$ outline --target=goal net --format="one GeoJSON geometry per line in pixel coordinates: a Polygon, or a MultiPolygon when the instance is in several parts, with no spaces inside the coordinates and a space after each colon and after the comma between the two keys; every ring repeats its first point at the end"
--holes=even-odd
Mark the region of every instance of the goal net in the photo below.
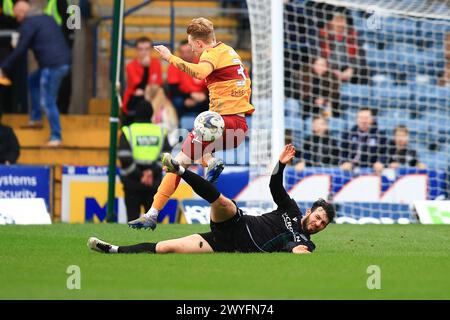
{"type": "Polygon", "coordinates": [[[323,1],[289,0],[247,0],[252,35],[252,101],[256,108],[252,121],[250,144],[250,159],[255,179],[271,165],[282,147],[271,139],[282,131],[283,141],[293,143],[299,152],[285,175],[285,184],[291,195],[305,208],[320,196],[333,202],[338,210],[338,222],[365,223],[405,223],[417,221],[414,211],[416,201],[443,199],[448,197],[450,154],[450,4],[446,1],[328,0],[323,1]],[[282,6],[283,18],[281,23],[273,22],[273,10],[276,5],[282,6]],[[284,35],[282,45],[275,49],[273,38],[282,29],[284,35]],[[282,59],[282,71],[274,68],[274,59],[282,59]],[[276,84],[271,80],[281,72],[284,82],[276,84]],[[274,101],[273,97],[277,90],[283,90],[281,101],[274,101]],[[275,116],[283,122],[278,125],[270,121],[275,116]]]}

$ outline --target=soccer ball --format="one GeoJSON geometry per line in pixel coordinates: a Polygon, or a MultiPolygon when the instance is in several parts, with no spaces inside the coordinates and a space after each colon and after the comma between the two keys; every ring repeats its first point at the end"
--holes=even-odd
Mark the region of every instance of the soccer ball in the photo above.
{"type": "Polygon", "coordinates": [[[206,111],[199,114],[196,118],[194,122],[194,132],[195,138],[201,141],[214,141],[222,136],[225,125],[224,121],[221,115],[215,112],[211,111],[206,111]]]}

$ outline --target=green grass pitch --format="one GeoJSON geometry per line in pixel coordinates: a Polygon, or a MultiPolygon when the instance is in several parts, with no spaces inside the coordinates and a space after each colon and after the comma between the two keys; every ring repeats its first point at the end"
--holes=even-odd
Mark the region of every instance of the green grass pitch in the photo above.
{"type": "Polygon", "coordinates": [[[85,244],[90,235],[120,245],[157,241],[208,230],[208,226],[192,225],[159,225],[155,232],[132,230],[123,225],[105,224],[93,224],[77,225],[55,224],[50,226],[0,226],[0,299],[450,299],[450,226],[398,225],[331,225],[323,232],[312,237],[318,247],[315,253],[308,255],[297,255],[284,253],[270,254],[240,254],[168,255],[107,255],[90,251],[85,244]],[[81,271],[81,290],[68,290],[66,284],[69,276],[66,272],[69,265],[78,265],[81,271]],[[381,271],[381,289],[368,290],[367,285],[368,275],[367,268],[371,265],[378,265],[381,271]]]}

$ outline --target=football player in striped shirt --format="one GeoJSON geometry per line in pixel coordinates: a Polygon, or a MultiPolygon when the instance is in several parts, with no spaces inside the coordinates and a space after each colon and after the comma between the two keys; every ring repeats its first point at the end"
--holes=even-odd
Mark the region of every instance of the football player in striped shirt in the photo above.
{"type": "MultiPolygon", "coordinates": [[[[176,161],[186,168],[196,161],[200,161],[206,168],[206,179],[213,183],[217,180],[224,167],[222,160],[213,157],[215,151],[227,149],[234,149],[244,141],[248,128],[245,116],[250,114],[256,109],[250,104],[251,88],[251,81],[241,59],[234,49],[226,44],[216,40],[213,23],[206,18],[196,18],[191,21],[187,28],[188,41],[194,53],[199,56],[199,63],[190,63],[172,54],[169,49],[161,45],[153,47],[160,53],[162,58],[179,69],[195,78],[206,81],[209,92],[209,98],[210,102],[209,109],[220,114],[224,120],[225,126],[222,138],[214,141],[200,141],[196,139],[194,131],[190,132],[183,144],[182,151],[175,157],[176,161]]],[[[168,173],[164,177],[153,202],[151,209],[143,216],[128,223],[130,227],[138,229],[145,228],[156,229],[158,214],[164,207],[179,185],[180,177],[172,173],[168,173]]]]}

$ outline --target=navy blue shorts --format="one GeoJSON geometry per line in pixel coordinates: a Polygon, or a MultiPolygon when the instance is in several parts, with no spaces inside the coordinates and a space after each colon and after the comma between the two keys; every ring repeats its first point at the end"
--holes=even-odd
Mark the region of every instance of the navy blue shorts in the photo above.
{"type": "Polygon", "coordinates": [[[210,224],[211,232],[198,234],[207,242],[215,252],[259,252],[249,235],[245,219],[245,215],[241,209],[237,207],[236,214],[231,218],[223,222],[218,223],[211,221],[210,224]]]}

